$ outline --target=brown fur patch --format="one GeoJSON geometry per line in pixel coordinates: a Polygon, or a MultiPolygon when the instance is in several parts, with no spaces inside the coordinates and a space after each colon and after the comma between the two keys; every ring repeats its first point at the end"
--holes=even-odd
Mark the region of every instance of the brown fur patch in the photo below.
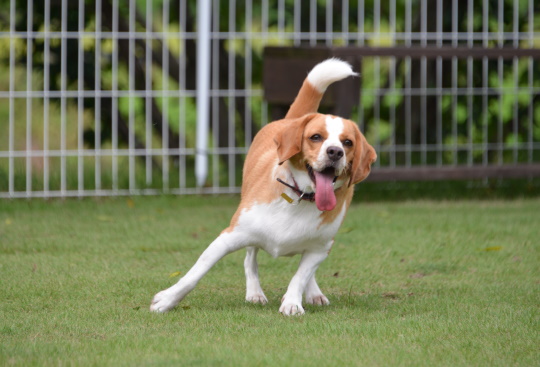
{"type": "MultiPolygon", "coordinates": [[[[280,120],[265,126],[256,136],[245,161],[240,205],[233,216],[229,227],[223,232],[231,232],[237,224],[240,214],[256,203],[262,204],[271,202],[278,198],[285,188],[275,180],[274,171],[289,170],[289,164],[299,170],[306,171],[305,164],[317,160],[321,144],[312,141],[308,138],[314,134],[320,134],[325,140],[328,135],[326,128],[326,115],[315,114],[307,119],[280,120]],[[294,144],[299,151],[290,157],[282,167],[277,165],[283,157],[279,157],[279,145],[275,143],[276,136],[282,137],[287,136],[288,144],[294,144]],[[295,135],[292,140],[290,134],[295,135]],[[297,131],[300,125],[302,130],[297,131]]],[[[344,120],[344,131],[340,138],[344,140],[349,138],[353,143],[353,147],[349,148],[345,147],[348,166],[352,169],[346,169],[339,178],[346,183],[335,192],[337,204],[333,211],[321,212],[322,224],[332,223],[341,212],[344,204],[348,210],[352,198],[354,189],[353,185],[346,185],[353,180],[367,176],[372,161],[377,157],[372,147],[368,144],[355,123],[349,120],[344,120]],[[360,177],[358,173],[351,181],[351,174],[357,171],[361,173],[360,177]]],[[[287,154],[291,154],[290,148],[287,154]]]]}
{"type": "Polygon", "coordinates": [[[297,118],[309,113],[316,113],[318,109],[321,100],[324,95],[320,92],[306,79],[303,84],[295,100],[291,106],[285,118],[287,119],[292,118],[297,118]]]}

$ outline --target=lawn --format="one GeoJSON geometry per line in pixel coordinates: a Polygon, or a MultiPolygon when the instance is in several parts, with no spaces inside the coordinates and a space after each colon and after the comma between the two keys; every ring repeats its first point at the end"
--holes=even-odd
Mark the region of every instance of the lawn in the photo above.
{"type": "Polygon", "coordinates": [[[175,311],[165,314],[152,314],[147,310],[153,294],[179,280],[176,272],[185,273],[203,250],[226,226],[239,199],[235,197],[159,197],[50,201],[0,201],[0,365],[41,366],[77,365],[122,366],[146,365],[261,366],[393,366],[531,366],[540,364],[540,226],[540,199],[501,201],[430,201],[355,203],[347,216],[331,254],[318,271],[319,284],[332,303],[326,307],[307,306],[305,316],[287,318],[278,313],[279,302],[298,264],[298,257],[274,259],[264,253],[259,256],[262,285],[270,302],[266,306],[247,304],[244,300],[243,252],[234,253],[221,261],[175,311]]]}

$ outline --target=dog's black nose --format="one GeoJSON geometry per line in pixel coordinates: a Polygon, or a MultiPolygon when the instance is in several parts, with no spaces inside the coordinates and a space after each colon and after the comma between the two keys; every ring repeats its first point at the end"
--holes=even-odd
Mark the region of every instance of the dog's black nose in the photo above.
{"type": "Polygon", "coordinates": [[[333,161],[336,161],[342,158],[344,154],[344,153],[343,149],[333,146],[331,146],[327,148],[327,154],[329,158],[333,161]]]}

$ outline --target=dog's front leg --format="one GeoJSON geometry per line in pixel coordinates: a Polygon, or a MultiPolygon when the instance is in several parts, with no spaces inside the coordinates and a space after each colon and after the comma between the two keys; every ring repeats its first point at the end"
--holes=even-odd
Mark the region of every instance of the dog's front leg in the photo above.
{"type": "Polygon", "coordinates": [[[318,305],[329,305],[330,303],[327,297],[323,294],[318,285],[315,278],[315,273],[309,281],[306,286],[304,296],[305,294],[305,302],[309,304],[318,305]]]}
{"type": "Polygon", "coordinates": [[[320,264],[328,255],[327,251],[320,252],[306,252],[303,254],[297,271],[289,285],[287,291],[282,300],[282,304],[279,310],[283,315],[299,315],[304,314],[304,310],[302,306],[302,295],[308,283],[314,274],[320,264]]]}
{"type": "Polygon", "coordinates": [[[193,290],[202,277],[222,258],[228,254],[246,246],[247,244],[247,237],[241,233],[229,232],[224,231],[220,236],[210,244],[208,248],[204,251],[195,264],[176,284],[167,289],[160,292],[155,295],[150,306],[150,310],[156,312],[165,312],[170,310],[176,306],[191,290],[193,290]]]}

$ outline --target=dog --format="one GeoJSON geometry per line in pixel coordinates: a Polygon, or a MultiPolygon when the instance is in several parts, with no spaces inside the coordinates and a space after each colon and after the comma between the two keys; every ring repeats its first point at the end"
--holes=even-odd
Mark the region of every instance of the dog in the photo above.
{"type": "Polygon", "coordinates": [[[266,125],[256,135],[245,160],[240,204],[229,225],[205,250],[191,269],[174,285],[156,294],[151,302],[150,311],[165,312],[175,307],[196,285],[205,274],[224,256],[245,247],[247,251],[244,263],[246,280],[246,301],[265,305],[268,301],[261,287],[258,274],[257,253],[261,248],[274,257],[301,254],[301,259],[297,272],[293,277],[283,298],[279,310],[284,315],[301,315],[305,312],[302,306],[302,295],[307,304],[326,305],[330,303],[317,284],[315,273],[319,265],[328,255],[334,242],[334,238],[344,218],[352,199],[355,185],[367,177],[377,156],[373,147],[369,144],[354,122],[331,115],[316,113],[322,97],[327,87],[334,82],[356,75],[349,64],[337,59],[328,59],[316,65],[309,73],[285,118],[266,125]]]}

